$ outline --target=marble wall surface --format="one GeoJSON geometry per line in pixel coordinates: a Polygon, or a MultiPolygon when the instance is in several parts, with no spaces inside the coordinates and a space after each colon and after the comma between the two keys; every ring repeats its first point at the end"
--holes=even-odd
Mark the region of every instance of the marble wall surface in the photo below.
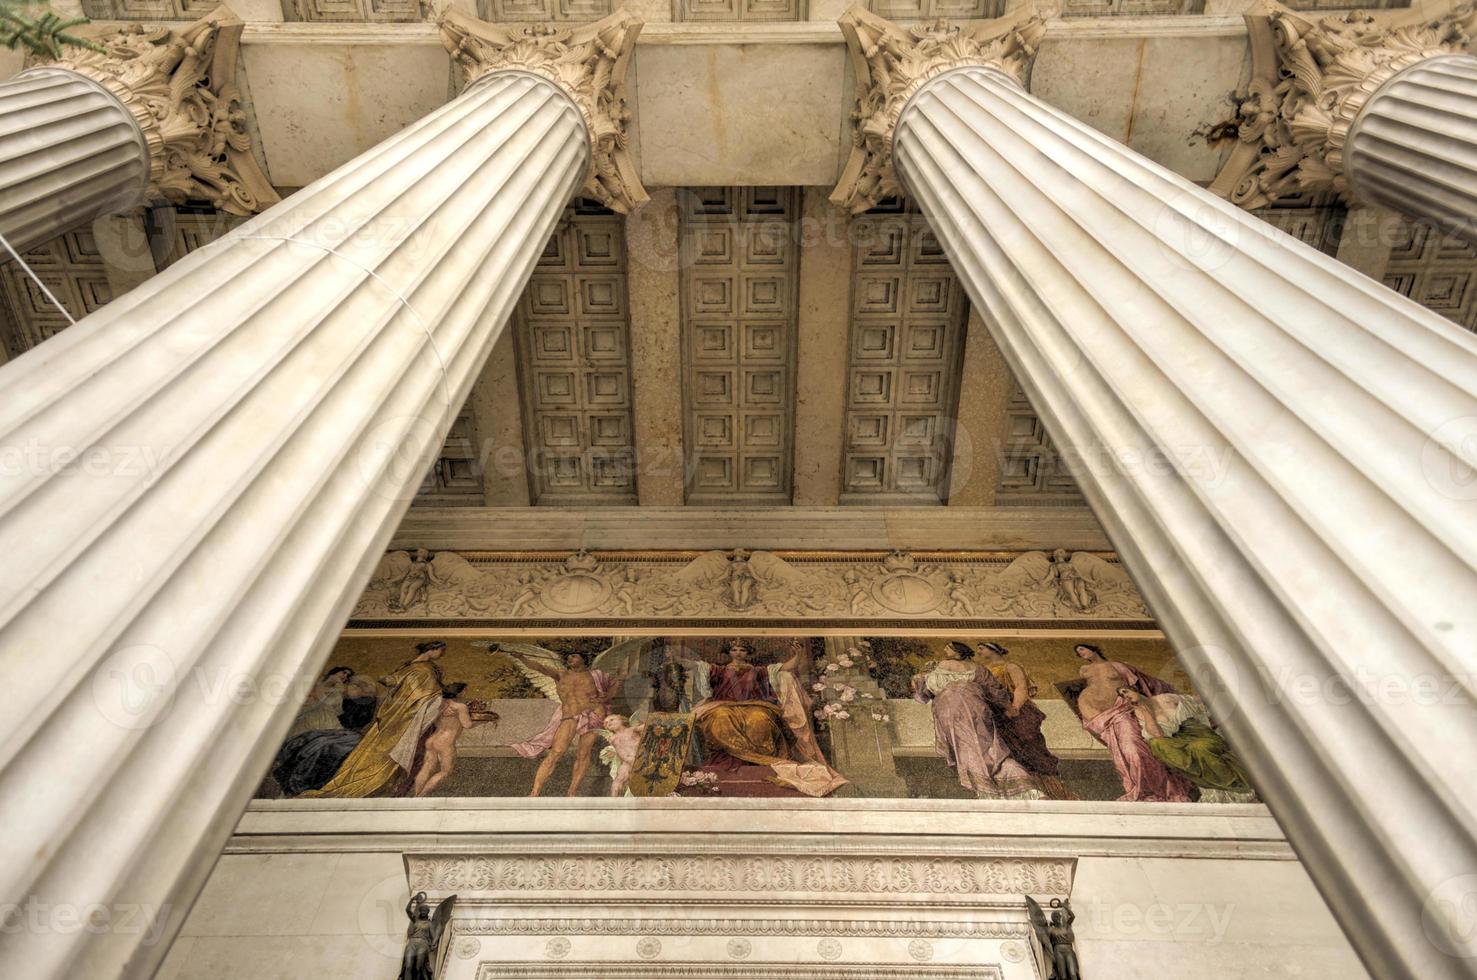
{"type": "MultiPolygon", "coordinates": [[[[429,860],[609,852],[636,861],[684,853],[706,874],[723,855],[800,853],[838,858],[913,854],[994,864],[1067,869],[1065,879],[1043,876],[1033,892],[1042,899],[1068,881],[1084,975],[1097,980],[1124,980],[1175,975],[1220,980],[1261,977],[1358,979],[1366,976],[1263,807],[1133,809],[1114,804],[990,804],[875,800],[776,804],[771,801],[525,801],[505,800],[293,805],[258,802],[248,810],[159,975],[161,980],[301,980],[391,980],[397,972],[411,878],[424,874],[429,860]]],[[[473,976],[485,960],[515,961],[523,977],[691,975],[692,964],[776,963],[775,975],[846,976],[845,967],[866,963],[906,967],[906,977],[990,976],[979,971],[950,973],[982,943],[960,923],[997,922],[1003,932],[1024,929],[1024,904],[1001,895],[902,896],[899,900],[778,888],[764,895],[729,893],[721,923],[711,911],[714,897],[674,894],[654,905],[591,880],[568,876],[536,889],[466,888],[466,879],[444,878],[468,899],[448,949],[451,976],[473,976]]],[[[1005,978],[1034,975],[1010,960],[1018,947],[994,960],[1005,978]]],[[[433,899],[455,889],[431,889],[433,899]]]]}

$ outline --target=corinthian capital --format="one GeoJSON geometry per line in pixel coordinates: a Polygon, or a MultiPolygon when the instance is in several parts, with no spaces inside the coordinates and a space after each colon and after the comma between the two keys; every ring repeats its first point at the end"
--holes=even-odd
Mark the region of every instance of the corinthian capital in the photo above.
{"type": "Polygon", "coordinates": [[[579,107],[589,131],[593,157],[582,193],[617,211],[626,214],[648,201],[629,148],[627,125],[632,116],[626,104],[625,83],[626,69],[643,21],[623,9],[595,23],[566,28],[542,24],[490,24],[455,10],[448,10],[439,21],[442,39],[465,84],[498,70],[520,70],[544,76],[559,85],[579,107]]]}
{"type": "Polygon", "coordinates": [[[35,66],[67,69],[95,80],[116,95],[134,117],[147,143],[151,165],[149,198],[170,202],[207,201],[220,211],[238,215],[253,215],[280,200],[252,153],[241,93],[236,83],[237,57],[243,22],[223,5],[192,24],[176,26],[134,25],[94,38],[105,50],[68,49],[61,59],[32,62],[35,66]]]}
{"type": "Polygon", "coordinates": [[[1350,199],[1345,147],[1355,120],[1377,90],[1401,70],[1433,57],[1471,51],[1477,13],[1471,5],[1460,6],[1433,20],[1414,20],[1356,12],[1313,20],[1269,0],[1264,0],[1245,15],[1252,57],[1251,79],[1237,109],[1234,128],[1239,142],[1209,189],[1248,209],[1268,205],[1283,197],[1308,192],[1331,192],[1350,199]]]}
{"type": "Polygon", "coordinates": [[[928,80],[951,69],[968,66],[985,66],[1000,70],[1025,85],[1035,52],[1046,29],[1043,17],[1030,6],[997,20],[951,23],[943,20],[905,28],[857,6],[848,10],[838,21],[850,50],[856,82],[856,107],[850,116],[854,122],[852,153],[831,198],[832,202],[859,213],[875,206],[880,200],[904,193],[893,170],[891,143],[898,118],[911,96],[928,80]]]}

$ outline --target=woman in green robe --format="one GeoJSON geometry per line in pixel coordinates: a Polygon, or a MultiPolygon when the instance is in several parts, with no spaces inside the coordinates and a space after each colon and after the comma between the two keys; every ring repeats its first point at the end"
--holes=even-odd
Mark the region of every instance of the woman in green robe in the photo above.
{"type": "Polygon", "coordinates": [[[1131,688],[1119,688],[1118,696],[1131,703],[1153,756],[1170,769],[1183,775],[1199,789],[1201,802],[1255,802],[1255,792],[1243,767],[1226,741],[1213,727],[1203,705],[1197,698],[1175,693],[1146,696],[1131,688]]]}

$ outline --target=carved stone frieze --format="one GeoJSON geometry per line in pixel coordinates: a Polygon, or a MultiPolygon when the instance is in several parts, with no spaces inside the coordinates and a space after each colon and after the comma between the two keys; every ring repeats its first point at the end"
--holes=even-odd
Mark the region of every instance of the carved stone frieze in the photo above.
{"type": "Polygon", "coordinates": [[[1346,145],[1361,111],[1382,85],[1402,70],[1433,57],[1470,52],[1477,23],[1477,9],[1467,3],[1432,19],[1410,20],[1355,11],[1314,20],[1270,0],[1263,0],[1246,15],[1252,59],[1251,77],[1237,107],[1234,130],[1238,141],[1210,190],[1247,209],[1264,207],[1284,198],[1310,193],[1334,193],[1353,204],[1347,171],[1346,145]]]}
{"type": "Polygon", "coordinates": [[[648,201],[629,150],[628,123],[632,115],[626,103],[625,73],[643,22],[623,8],[595,23],[570,27],[547,24],[491,24],[450,8],[439,19],[442,40],[466,86],[492,71],[514,70],[530,72],[552,80],[562,88],[578,106],[590,133],[592,157],[582,194],[617,212],[628,213],[648,201]]]}
{"type": "Polygon", "coordinates": [[[999,980],[1003,975],[998,965],[976,964],[966,966],[866,963],[849,964],[809,963],[685,963],[655,962],[625,963],[611,962],[529,963],[484,961],[478,965],[476,980],[999,980]]]}
{"type": "Polygon", "coordinates": [[[979,857],[753,854],[556,854],[405,855],[411,890],[455,894],[470,901],[476,897],[466,893],[582,892],[615,893],[691,892],[720,893],[735,897],[745,893],[772,900],[777,894],[789,892],[846,896],[867,895],[961,897],[1070,896],[1073,871],[1072,858],[979,857]]]}
{"type": "Polygon", "coordinates": [[[67,69],[97,81],[114,94],[131,112],[148,146],[151,167],[148,197],[158,203],[208,202],[218,210],[235,215],[254,215],[280,200],[253,155],[242,93],[237,84],[237,59],[243,24],[227,7],[220,7],[192,24],[171,26],[134,24],[95,38],[105,51],[69,47],[63,59],[35,61],[32,65],[67,69]]]}
{"type": "Polygon", "coordinates": [[[1005,17],[989,21],[953,23],[944,20],[902,27],[857,6],[847,11],[838,21],[848,44],[856,80],[856,106],[851,116],[854,123],[852,154],[830,199],[856,213],[875,207],[880,200],[905,193],[893,169],[891,143],[897,120],[909,100],[926,81],[950,69],[973,65],[992,67],[1026,84],[1034,55],[1046,28],[1042,16],[1029,5],[1005,17]]]}
{"type": "Polygon", "coordinates": [[[829,557],[741,550],[697,553],[617,553],[514,556],[394,551],[384,556],[353,612],[354,620],[679,620],[893,620],[910,618],[1060,622],[1089,619],[1148,623],[1150,614],[1124,570],[1110,557],[1064,550],[988,556],[891,554],[829,557]]]}

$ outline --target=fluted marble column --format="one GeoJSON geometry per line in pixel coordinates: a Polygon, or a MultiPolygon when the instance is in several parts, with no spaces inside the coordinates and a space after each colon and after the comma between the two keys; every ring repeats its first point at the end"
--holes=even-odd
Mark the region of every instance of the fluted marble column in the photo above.
{"type": "Polygon", "coordinates": [[[1452,230],[1471,241],[1477,241],[1477,58],[1463,53],[1427,58],[1400,71],[1378,88],[1353,123],[1344,150],[1350,194],[1355,200],[1389,208],[1452,230]]]}
{"type": "Polygon", "coordinates": [[[1469,51],[1477,28],[1477,7],[1456,6],[1438,16],[1355,12],[1315,20],[1268,0],[1262,0],[1245,15],[1252,58],[1251,77],[1236,118],[1237,142],[1211,189],[1246,208],[1263,207],[1289,195],[1332,194],[1352,205],[1378,205],[1436,225],[1477,243],[1477,58],[1469,51]]]}
{"type": "Polygon", "coordinates": [[[476,79],[459,98],[0,370],[0,546],[14,559],[0,564],[0,842],[0,895],[20,905],[20,929],[0,934],[0,976],[34,978],[149,977],[264,771],[510,313],[567,202],[579,190],[627,207],[642,197],[622,153],[622,78],[640,22],[622,12],[592,26],[512,37],[463,17],[442,24],[455,63],[476,79]],[[49,913],[61,907],[100,928],[56,929],[49,913]],[[161,920],[162,942],[138,927],[161,920]]]}
{"type": "Polygon", "coordinates": [[[149,176],[149,150],[137,123],[119,98],[98,82],[74,72],[56,69],[37,69],[0,84],[0,235],[21,251],[98,216],[127,209],[141,201],[149,176]]]}
{"type": "Polygon", "coordinates": [[[175,26],[133,26],[97,37],[105,51],[68,48],[61,59],[26,71],[0,85],[0,233],[19,252],[101,216],[156,201],[204,201],[229,214],[252,215],[279,200],[252,154],[236,77],[236,56],[243,23],[223,6],[195,23],[175,26]]]}
{"type": "Polygon", "coordinates": [[[1477,976],[1476,951],[1462,921],[1477,885],[1477,702],[1470,679],[1477,629],[1477,338],[1274,229],[1028,94],[1018,81],[1042,32],[1032,22],[906,31],[855,10],[843,17],[861,88],[857,155],[837,195],[859,207],[900,183],[917,201],[1166,633],[1370,971],[1379,978],[1452,978],[1477,976]]]}

